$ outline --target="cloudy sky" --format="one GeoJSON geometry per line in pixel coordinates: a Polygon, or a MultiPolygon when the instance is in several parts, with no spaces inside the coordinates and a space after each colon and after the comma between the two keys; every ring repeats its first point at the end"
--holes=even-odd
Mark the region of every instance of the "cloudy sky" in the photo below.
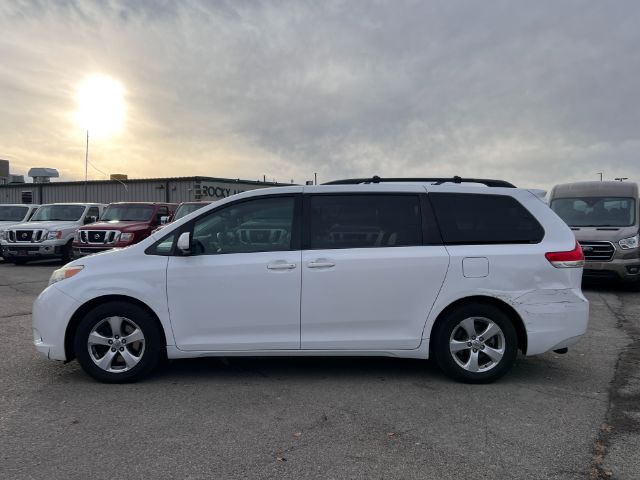
{"type": "MultiPolygon", "coordinates": [[[[98,74],[110,76],[122,85],[126,110],[121,130],[110,137],[90,139],[90,161],[101,171],[139,177],[196,175],[303,182],[317,172],[321,182],[348,176],[432,176],[455,175],[503,178],[523,186],[548,188],[558,182],[619,176],[640,180],[640,3],[633,1],[316,1],[80,1],[1,1],[0,17],[0,157],[11,161],[12,173],[25,174],[30,166],[57,167],[63,179],[84,178],[85,133],[76,121],[78,88],[87,77],[98,74]]],[[[90,166],[89,178],[107,178],[90,166]]]]}

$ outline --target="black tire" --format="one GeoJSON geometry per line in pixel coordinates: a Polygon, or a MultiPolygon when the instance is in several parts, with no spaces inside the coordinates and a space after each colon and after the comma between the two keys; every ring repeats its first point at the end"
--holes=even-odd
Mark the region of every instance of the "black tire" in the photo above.
{"type": "Polygon", "coordinates": [[[62,252],[61,263],[66,264],[73,260],[73,254],[72,241],[70,241],[63,247],[62,248],[62,252]]]}
{"type": "Polygon", "coordinates": [[[109,383],[125,383],[137,381],[151,374],[166,354],[162,335],[157,322],[148,311],[134,304],[121,301],[113,301],[98,306],[87,313],[78,326],[74,339],[74,346],[77,359],[84,371],[98,381],[109,383]],[[132,333],[133,326],[140,329],[144,337],[144,342],[132,342],[127,345],[114,345],[110,346],[100,345],[89,346],[89,336],[95,328],[104,329],[112,334],[107,333],[103,330],[97,332],[106,337],[116,338],[107,319],[111,317],[123,317],[120,341],[132,333]],[[93,358],[102,358],[106,355],[113,351],[113,360],[109,362],[110,368],[121,368],[123,371],[109,371],[97,365],[93,358]],[[138,362],[130,368],[125,364],[124,355],[125,348],[127,353],[137,354],[138,362]],[[117,346],[118,350],[113,350],[112,346],[117,346]],[[123,353],[118,352],[121,348],[123,353]]]}
{"type": "Polygon", "coordinates": [[[501,377],[509,371],[515,361],[518,344],[517,334],[511,319],[500,309],[492,305],[480,303],[474,303],[460,306],[449,312],[438,323],[435,328],[432,344],[432,351],[438,364],[447,376],[466,383],[490,383],[501,377]],[[467,329],[462,327],[462,322],[473,318],[477,318],[471,322],[477,334],[492,323],[499,327],[500,332],[488,338],[470,338],[467,329]],[[494,361],[486,352],[503,351],[501,359],[494,361]],[[475,368],[471,363],[472,350],[478,361],[479,368],[475,371],[469,371],[475,368]],[[461,351],[452,354],[450,345],[452,341],[460,345],[461,351]],[[461,365],[463,362],[467,368],[461,365]]]}
{"type": "Polygon", "coordinates": [[[27,259],[19,258],[8,258],[10,259],[5,259],[9,262],[14,264],[15,265],[24,265],[27,263],[27,259]]]}

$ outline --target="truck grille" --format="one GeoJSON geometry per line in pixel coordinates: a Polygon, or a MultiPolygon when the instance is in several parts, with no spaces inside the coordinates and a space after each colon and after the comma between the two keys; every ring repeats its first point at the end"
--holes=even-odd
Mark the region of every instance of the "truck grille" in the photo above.
{"type": "Polygon", "coordinates": [[[98,245],[115,243],[119,236],[120,232],[112,230],[105,231],[99,230],[80,230],[79,238],[81,243],[98,245]]]}
{"type": "Polygon", "coordinates": [[[40,242],[44,240],[44,230],[18,230],[14,231],[10,230],[8,232],[7,240],[10,242],[23,242],[25,243],[40,242]]]}
{"type": "Polygon", "coordinates": [[[33,230],[17,230],[16,233],[16,241],[30,242],[32,238],[33,234],[33,230]]]}
{"type": "Polygon", "coordinates": [[[615,248],[611,242],[579,242],[583,250],[586,261],[609,261],[612,259],[615,252],[615,248]]]}

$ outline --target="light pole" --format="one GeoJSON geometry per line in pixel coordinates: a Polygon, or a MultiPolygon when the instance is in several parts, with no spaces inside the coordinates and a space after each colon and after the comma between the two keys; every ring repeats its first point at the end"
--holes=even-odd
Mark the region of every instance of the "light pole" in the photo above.
{"type": "Polygon", "coordinates": [[[85,161],[85,171],[84,192],[84,199],[85,203],[88,202],[88,159],[89,137],[89,131],[87,128],[86,135],[86,140],[85,161]]]}
{"type": "Polygon", "coordinates": [[[595,173],[598,174],[600,177],[600,181],[604,180],[603,179],[603,174],[604,173],[600,172],[595,173]]]}

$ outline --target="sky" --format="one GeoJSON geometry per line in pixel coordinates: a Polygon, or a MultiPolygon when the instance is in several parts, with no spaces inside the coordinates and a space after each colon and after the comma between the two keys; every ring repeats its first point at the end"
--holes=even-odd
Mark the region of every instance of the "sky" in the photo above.
{"type": "Polygon", "coordinates": [[[78,92],[84,80],[93,75],[109,76],[121,86],[124,99],[123,124],[117,133],[100,138],[89,135],[89,179],[105,179],[109,173],[126,173],[131,178],[194,175],[303,183],[317,173],[319,182],[351,177],[384,176],[460,176],[505,179],[519,186],[549,189],[555,184],[571,181],[621,178],[640,179],[640,1],[357,1],[80,1],[18,1],[0,2],[0,158],[10,160],[12,173],[25,174],[30,167],[57,167],[63,180],[84,179],[86,132],[77,122],[78,92]]]}

